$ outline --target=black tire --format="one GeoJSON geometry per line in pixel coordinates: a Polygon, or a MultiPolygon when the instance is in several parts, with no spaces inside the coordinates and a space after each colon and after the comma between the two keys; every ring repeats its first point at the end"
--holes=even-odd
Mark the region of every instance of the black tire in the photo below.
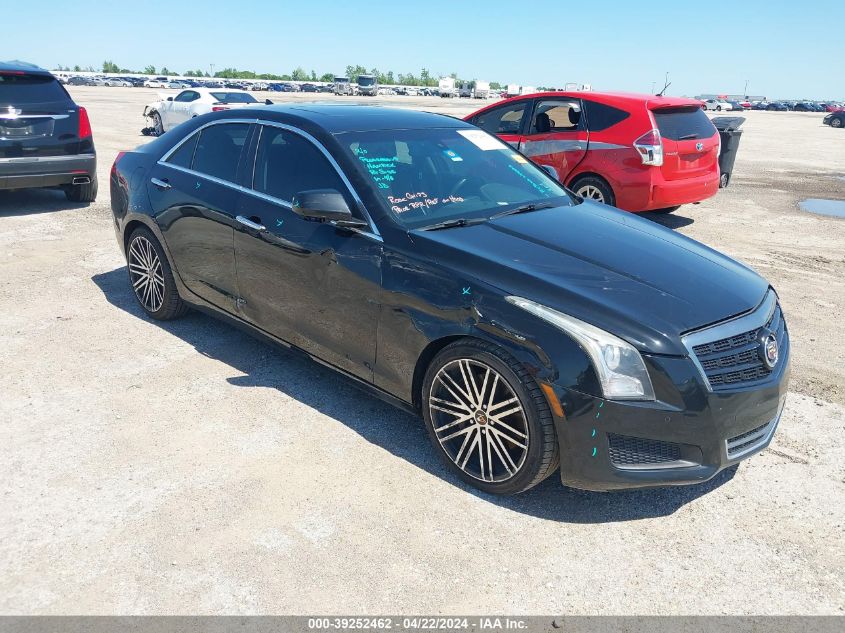
{"type": "Polygon", "coordinates": [[[723,108],[719,105],[716,106],[716,111],[720,112],[722,109],[723,108]]]}
{"type": "Polygon", "coordinates": [[[669,207],[658,209],[656,209],[652,212],[656,213],[663,214],[668,214],[672,213],[680,208],[680,204],[676,206],[669,207]]]}
{"type": "Polygon", "coordinates": [[[157,112],[152,112],[151,118],[153,123],[152,127],[154,131],[154,136],[160,136],[164,134],[163,122],[159,113],[157,112]]]}
{"type": "Polygon", "coordinates": [[[731,175],[728,173],[721,173],[720,176],[719,187],[721,188],[725,188],[729,185],[731,175]]]}
{"type": "Polygon", "coordinates": [[[179,296],[176,284],[167,258],[159,242],[150,230],[144,227],[139,227],[132,232],[127,243],[126,257],[129,282],[138,303],[147,314],[157,320],[171,320],[183,317],[189,311],[189,307],[179,296]],[[148,300],[146,303],[137,285],[139,274],[133,266],[133,245],[138,240],[145,240],[153,249],[160,265],[161,276],[163,280],[160,305],[155,302],[152,306],[148,300]]]}
{"type": "Polygon", "coordinates": [[[65,195],[68,201],[80,203],[83,202],[95,202],[98,190],[98,182],[95,174],[88,184],[73,185],[69,185],[64,188],[65,195]]]}
{"type": "MultiPolygon", "coordinates": [[[[422,385],[421,399],[423,416],[432,444],[449,469],[467,483],[487,493],[506,495],[519,493],[534,487],[553,473],[559,465],[559,451],[552,413],[542,391],[524,366],[498,346],[475,339],[466,338],[456,341],[439,352],[431,362],[422,385]],[[521,408],[519,420],[526,430],[527,445],[517,469],[502,480],[493,481],[493,459],[489,464],[491,480],[485,481],[464,471],[447,452],[437,435],[430,402],[438,373],[443,369],[453,366],[457,361],[470,361],[482,371],[485,366],[497,373],[502,382],[494,382],[488,398],[491,404],[497,388],[515,396],[521,408]]],[[[479,438],[479,453],[482,439],[493,435],[481,435],[486,431],[477,424],[478,414],[473,419],[463,423],[465,428],[476,427],[477,433],[470,431],[465,435],[479,438]]],[[[500,452],[496,461],[503,472],[504,460],[500,452]]],[[[492,425],[493,416],[480,423],[492,425]]],[[[487,456],[494,455],[490,450],[491,443],[488,439],[487,456]]],[[[474,441],[467,454],[473,454],[474,441]]],[[[498,447],[504,446],[505,442],[499,441],[498,447]]]]}
{"type": "Polygon", "coordinates": [[[615,195],[609,184],[602,178],[595,176],[587,176],[575,179],[569,188],[578,195],[587,199],[591,199],[611,206],[615,206],[615,195]],[[601,199],[591,193],[598,190],[601,199]],[[581,193],[586,191],[588,195],[581,193]]]}
{"type": "Polygon", "coordinates": [[[845,122],[845,118],[835,117],[833,117],[830,122],[830,126],[834,128],[839,128],[843,127],[843,123],[845,122]]]}

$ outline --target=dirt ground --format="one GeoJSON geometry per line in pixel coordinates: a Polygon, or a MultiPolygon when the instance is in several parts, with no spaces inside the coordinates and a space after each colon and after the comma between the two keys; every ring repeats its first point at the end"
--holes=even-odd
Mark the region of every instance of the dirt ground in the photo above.
{"type": "MultiPolygon", "coordinates": [[[[706,484],[676,489],[598,494],[566,490],[554,476],[535,490],[514,498],[495,498],[468,489],[446,474],[430,446],[421,422],[357,391],[331,371],[285,354],[198,313],[165,325],[145,318],[133,299],[111,224],[107,176],[117,151],[143,143],[141,109],[157,92],[141,88],[72,88],[75,99],[89,109],[99,156],[100,197],[93,205],[74,205],[53,191],[0,192],[0,572],[0,614],[385,613],[842,614],[845,610],[845,366],[841,316],[845,310],[845,220],[806,214],[797,205],[804,198],[845,199],[845,132],[822,126],[820,114],[748,112],[733,183],[711,200],[653,219],[736,257],[768,278],[780,294],[792,337],[792,384],[784,416],[771,448],[706,484]]],[[[465,115],[480,102],[387,96],[373,101],[465,115]]],[[[310,99],[310,95],[272,95],[274,101],[310,99]]]]}

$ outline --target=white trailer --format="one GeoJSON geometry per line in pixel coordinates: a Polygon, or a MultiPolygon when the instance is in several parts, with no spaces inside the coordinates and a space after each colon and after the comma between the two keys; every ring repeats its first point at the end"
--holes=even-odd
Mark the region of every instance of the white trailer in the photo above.
{"type": "Polygon", "coordinates": [[[516,84],[508,84],[506,91],[506,97],[512,97],[516,96],[521,95],[520,86],[516,84]]]}
{"type": "Polygon", "coordinates": [[[473,93],[473,97],[477,99],[486,99],[489,97],[490,89],[490,83],[486,81],[476,81],[475,88],[473,93]]]}
{"type": "Polygon", "coordinates": [[[519,94],[524,95],[535,93],[537,92],[537,91],[536,87],[530,86],[522,86],[519,94]]]}
{"type": "Polygon", "coordinates": [[[438,86],[440,97],[451,97],[456,96],[455,79],[451,77],[444,77],[440,78],[438,86]]]}

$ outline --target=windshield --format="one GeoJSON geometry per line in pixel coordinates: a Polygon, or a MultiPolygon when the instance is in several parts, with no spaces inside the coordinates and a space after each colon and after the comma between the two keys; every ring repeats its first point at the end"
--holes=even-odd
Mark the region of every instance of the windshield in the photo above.
{"type": "Polygon", "coordinates": [[[374,187],[387,207],[400,224],[411,229],[459,218],[468,219],[486,218],[502,212],[532,204],[562,206],[572,206],[574,202],[564,189],[544,172],[510,147],[482,130],[466,128],[455,129],[394,130],[344,133],[337,136],[343,147],[350,153],[358,169],[374,187]]]}
{"type": "Polygon", "coordinates": [[[374,77],[363,76],[359,76],[357,82],[360,86],[368,86],[373,85],[375,81],[374,77]]]}
{"type": "Polygon", "coordinates": [[[256,103],[257,101],[253,96],[248,93],[238,92],[212,92],[211,96],[219,102],[222,103],[232,104],[237,103],[256,103]]]}
{"type": "Polygon", "coordinates": [[[337,76],[334,80],[335,83],[346,84],[344,83],[349,83],[349,79],[347,78],[337,78],[337,76]]]}

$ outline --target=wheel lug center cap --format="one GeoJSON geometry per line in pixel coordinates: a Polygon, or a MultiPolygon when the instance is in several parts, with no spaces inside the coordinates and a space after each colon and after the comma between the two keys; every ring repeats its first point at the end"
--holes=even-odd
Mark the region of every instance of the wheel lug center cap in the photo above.
{"type": "Polygon", "coordinates": [[[474,417],[477,424],[482,425],[486,425],[488,422],[488,416],[484,412],[480,410],[476,412],[474,417]]]}

